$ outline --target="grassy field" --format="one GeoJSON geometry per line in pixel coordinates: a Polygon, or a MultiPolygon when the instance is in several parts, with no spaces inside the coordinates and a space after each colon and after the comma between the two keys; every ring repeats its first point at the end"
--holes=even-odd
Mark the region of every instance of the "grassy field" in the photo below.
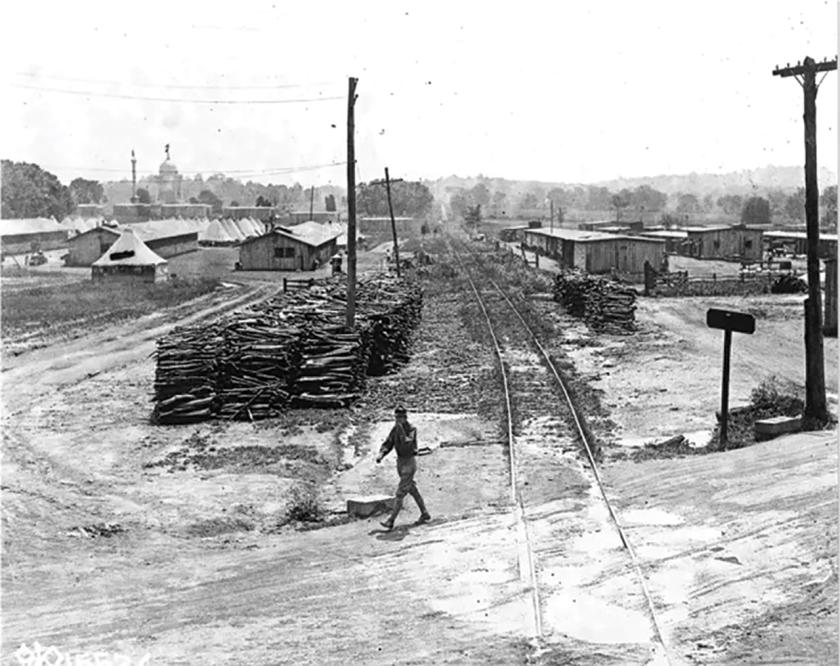
{"type": "Polygon", "coordinates": [[[13,337],[35,330],[56,327],[61,327],[78,322],[82,326],[91,321],[115,321],[143,316],[214,291],[220,285],[217,279],[204,278],[195,280],[173,280],[166,283],[150,284],[100,283],[86,281],[66,283],[56,279],[56,284],[40,284],[30,287],[2,291],[2,334],[4,338],[13,337]]]}

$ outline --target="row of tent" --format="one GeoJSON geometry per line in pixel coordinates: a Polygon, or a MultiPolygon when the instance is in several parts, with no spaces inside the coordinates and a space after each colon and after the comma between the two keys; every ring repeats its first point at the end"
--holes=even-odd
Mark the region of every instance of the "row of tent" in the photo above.
{"type": "Polygon", "coordinates": [[[104,218],[91,218],[69,217],[62,220],[61,227],[71,232],[71,236],[86,232],[97,227],[110,227],[120,230],[129,226],[135,229],[140,237],[147,239],[175,236],[197,232],[199,243],[211,245],[231,245],[236,244],[248,238],[259,236],[265,233],[265,228],[262,222],[252,218],[230,219],[232,218],[210,220],[206,218],[173,218],[134,223],[128,225],[120,224],[115,220],[109,221],[104,218]]]}
{"type": "MultiPolygon", "coordinates": [[[[125,224],[102,217],[83,218],[74,216],[65,218],[60,223],[53,218],[40,218],[0,220],[0,236],[4,236],[59,232],[66,232],[68,239],[100,227],[110,228],[118,232],[130,227],[134,229],[138,237],[146,241],[195,233],[200,245],[236,245],[248,239],[264,235],[267,229],[261,221],[249,217],[237,219],[227,218],[210,220],[206,218],[173,218],[125,224]]],[[[336,222],[323,224],[309,221],[292,226],[296,234],[311,236],[320,242],[337,237],[339,246],[346,245],[347,226],[336,222]]]]}

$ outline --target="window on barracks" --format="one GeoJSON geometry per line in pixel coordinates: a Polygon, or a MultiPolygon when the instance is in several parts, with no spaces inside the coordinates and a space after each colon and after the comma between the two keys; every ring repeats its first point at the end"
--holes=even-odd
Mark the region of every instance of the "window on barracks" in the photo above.
{"type": "Polygon", "coordinates": [[[285,257],[288,258],[294,258],[295,254],[295,248],[293,247],[286,247],[285,250],[285,257]]]}
{"type": "Polygon", "coordinates": [[[275,247],[274,250],[274,257],[276,258],[280,258],[284,257],[284,252],[285,248],[279,247],[275,247]]]}
{"type": "Polygon", "coordinates": [[[753,243],[751,239],[745,239],[745,249],[751,249],[753,245],[753,243]]]}
{"type": "Polygon", "coordinates": [[[715,240],[713,243],[714,250],[715,249],[720,249],[720,240],[715,240]]]}

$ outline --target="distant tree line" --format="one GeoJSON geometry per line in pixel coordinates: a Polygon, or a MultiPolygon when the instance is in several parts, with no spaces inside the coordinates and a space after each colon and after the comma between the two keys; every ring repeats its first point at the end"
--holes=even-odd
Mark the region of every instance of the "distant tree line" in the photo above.
{"type": "MultiPolygon", "coordinates": [[[[803,187],[795,191],[771,190],[762,196],[745,197],[737,194],[707,195],[684,192],[669,195],[646,185],[614,192],[605,187],[594,185],[547,189],[537,186],[513,195],[500,190],[491,191],[485,183],[480,182],[470,188],[458,188],[450,192],[449,203],[453,215],[466,219],[479,205],[483,216],[492,218],[542,216],[546,218],[553,205],[556,220],[561,220],[568,211],[597,211],[615,215],[616,220],[637,219],[643,215],[648,221],[652,215],[667,224],[683,223],[698,215],[719,215],[748,223],[787,222],[805,222],[805,192],[803,187]]],[[[825,226],[837,225],[837,187],[833,185],[824,189],[820,195],[821,223],[825,226]]]]}
{"type": "MultiPolygon", "coordinates": [[[[415,181],[399,181],[391,184],[391,197],[394,216],[423,217],[432,211],[434,196],[426,185],[415,181]]],[[[371,216],[387,216],[389,212],[386,187],[382,184],[362,183],[357,188],[356,204],[358,212],[362,215],[371,216]]]]}

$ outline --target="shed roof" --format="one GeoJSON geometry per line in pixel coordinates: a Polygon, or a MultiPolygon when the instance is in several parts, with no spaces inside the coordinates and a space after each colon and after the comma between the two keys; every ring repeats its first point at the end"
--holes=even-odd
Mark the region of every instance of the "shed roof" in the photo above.
{"type": "Polygon", "coordinates": [[[249,239],[243,242],[243,245],[257,241],[273,234],[277,235],[314,247],[319,247],[337,238],[341,235],[341,229],[337,228],[337,225],[323,225],[317,222],[309,221],[295,226],[279,227],[275,227],[272,233],[249,239]]]}
{"type": "Polygon", "coordinates": [[[711,226],[687,226],[681,227],[681,230],[691,233],[698,233],[717,232],[731,230],[738,228],[730,225],[715,225],[711,226]]]}
{"type": "Polygon", "coordinates": [[[26,218],[24,219],[6,219],[0,220],[0,236],[19,235],[38,233],[63,232],[67,232],[67,227],[61,225],[54,218],[26,218]]]}
{"type": "Polygon", "coordinates": [[[660,243],[666,242],[662,239],[633,235],[625,235],[595,231],[588,231],[576,229],[560,228],[562,229],[528,229],[525,234],[536,234],[553,237],[580,243],[601,242],[621,240],[625,242],[660,243]]]}
{"type": "Polygon", "coordinates": [[[648,237],[669,238],[674,238],[683,239],[687,238],[688,233],[684,230],[654,230],[650,231],[645,231],[640,235],[648,237]]]}
{"type": "Polygon", "coordinates": [[[319,246],[341,235],[342,229],[340,225],[328,223],[324,224],[310,220],[291,227],[284,227],[289,231],[296,236],[313,246],[319,246]]]}
{"type": "Polygon", "coordinates": [[[165,264],[168,263],[148,247],[134,232],[132,228],[126,228],[116,241],[100,258],[93,262],[93,266],[143,266],[165,264]]]}
{"type": "MultiPolygon", "coordinates": [[[[807,232],[793,231],[773,230],[775,231],[765,231],[764,236],[771,238],[797,240],[807,240],[807,232]]],[[[830,234],[820,233],[819,238],[821,240],[827,240],[837,242],[838,236],[837,234],[830,234]]]]}

